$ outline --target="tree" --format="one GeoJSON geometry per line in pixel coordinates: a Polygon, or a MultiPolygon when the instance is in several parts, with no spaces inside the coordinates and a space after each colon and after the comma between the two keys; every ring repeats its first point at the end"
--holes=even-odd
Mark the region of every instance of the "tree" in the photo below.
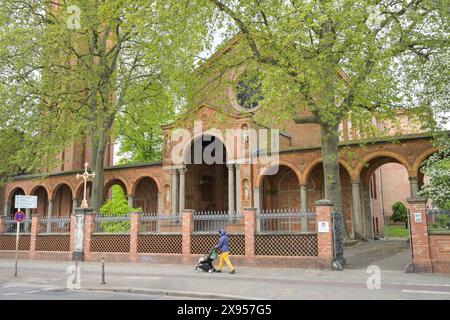
{"type": "MultiPolygon", "coordinates": [[[[141,208],[133,208],[129,206],[124,192],[120,186],[114,185],[112,188],[112,194],[111,199],[106,202],[100,209],[100,213],[109,216],[124,216],[128,215],[133,212],[143,211],[141,208]]],[[[116,221],[112,222],[108,221],[101,222],[101,228],[106,232],[125,232],[129,231],[131,226],[130,221],[116,221]]]]}
{"type": "Polygon", "coordinates": [[[393,212],[390,218],[391,221],[394,222],[404,222],[406,225],[407,227],[407,209],[405,205],[401,202],[395,202],[392,206],[392,212],[393,212]]]}
{"type": "Polygon", "coordinates": [[[153,88],[157,97],[149,103],[138,106],[130,106],[129,109],[118,115],[115,124],[115,130],[116,142],[121,146],[117,155],[121,158],[119,162],[120,164],[158,161],[162,159],[162,130],[161,125],[173,119],[175,107],[173,98],[164,93],[164,89],[159,87],[153,88]],[[164,109],[160,106],[167,106],[164,109]]]}
{"type": "MultiPolygon", "coordinates": [[[[41,170],[54,160],[56,154],[75,139],[90,138],[93,158],[91,165],[97,175],[93,181],[92,208],[99,209],[103,201],[104,165],[106,147],[111,138],[113,125],[118,115],[135,113],[139,106],[154,105],[161,100],[160,93],[169,97],[179,97],[184,88],[183,81],[193,68],[196,56],[203,48],[209,21],[209,14],[196,5],[198,1],[180,1],[114,0],[110,1],[94,0],[82,0],[73,5],[64,1],[33,0],[29,1],[2,0],[0,8],[0,83],[1,102],[23,123],[27,123],[29,142],[24,149],[29,155],[21,161],[29,171],[41,170]]],[[[10,126],[11,119],[0,119],[5,126],[10,126]]],[[[176,104],[170,103],[159,107],[163,109],[176,104]]]]}
{"type": "Polygon", "coordinates": [[[447,139],[441,141],[440,145],[442,150],[430,156],[424,163],[421,169],[422,173],[429,178],[429,184],[424,186],[418,194],[420,196],[431,199],[433,206],[443,210],[450,210],[450,144],[447,139]]]}
{"type": "Polygon", "coordinates": [[[266,123],[273,123],[276,116],[280,120],[293,119],[300,124],[316,124],[320,126],[326,198],[334,202],[338,211],[343,209],[342,193],[339,172],[339,124],[345,119],[350,119],[354,127],[367,137],[381,134],[373,123],[374,117],[380,120],[388,119],[396,126],[397,110],[408,111],[411,120],[419,118],[432,127],[433,121],[430,110],[430,102],[438,98],[430,93],[432,87],[440,86],[445,78],[445,69],[434,68],[437,72],[429,82],[421,78],[420,70],[439,60],[434,57],[448,53],[446,26],[448,21],[444,6],[440,1],[413,0],[408,1],[360,0],[313,1],[245,0],[241,1],[209,0],[224,16],[224,24],[231,32],[240,32],[249,48],[249,53],[243,55],[242,60],[258,69],[264,99],[260,101],[260,108],[265,111],[266,123]]]}

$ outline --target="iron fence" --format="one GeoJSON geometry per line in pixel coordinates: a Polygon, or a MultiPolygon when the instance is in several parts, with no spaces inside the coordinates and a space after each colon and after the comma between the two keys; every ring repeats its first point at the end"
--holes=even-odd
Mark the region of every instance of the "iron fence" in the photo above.
{"type": "Polygon", "coordinates": [[[130,214],[122,215],[120,216],[99,214],[95,216],[95,229],[94,233],[111,234],[129,234],[131,229],[130,214]]]}
{"type": "Polygon", "coordinates": [[[196,212],[193,217],[194,228],[193,233],[202,234],[208,234],[212,233],[217,234],[218,230],[222,229],[226,230],[230,234],[244,234],[244,215],[217,211],[208,211],[206,212],[196,212]]]}
{"type": "MultiPolygon", "coordinates": [[[[4,220],[5,230],[4,229],[4,234],[16,234],[17,230],[17,221],[13,219],[6,219],[8,220],[4,220]]],[[[24,219],[19,225],[19,232],[22,233],[31,233],[31,219],[24,219]]]]}
{"type": "Polygon", "coordinates": [[[312,234],[317,232],[316,225],[316,212],[303,212],[295,210],[266,210],[259,212],[256,216],[256,228],[258,234],[312,234]]]}
{"type": "Polygon", "coordinates": [[[140,222],[139,233],[143,234],[166,233],[181,233],[181,227],[182,225],[181,216],[165,216],[154,214],[148,213],[144,213],[140,218],[140,222]]]}
{"type": "Polygon", "coordinates": [[[446,210],[438,210],[434,209],[436,210],[428,210],[427,213],[427,218],[428,230],[431,231],[450,231],[450,211],[446,210]]]}
{"type": "Polygon", "coordinates": [[[57,217],[49,217],[40,219],[39,224],[40,224],[39,233],[42,234],[69,234],[70,232],[71,217],[69,216],[59,216],[57,217]]]}

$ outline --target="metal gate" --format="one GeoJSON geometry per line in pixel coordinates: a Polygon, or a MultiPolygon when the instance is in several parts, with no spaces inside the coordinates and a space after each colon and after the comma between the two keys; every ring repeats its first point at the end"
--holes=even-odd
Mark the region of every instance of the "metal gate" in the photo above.
{"type": "Polygon", "coordinates": [[[333,212],[333,235],[334,251],[334,255],[333,268],[337,268],[337,269],[341,268],[345,265],[344,250],[344,215],[340,212],[333,212]],[[336,261],[341,266],[335,266],[336,261]]]}

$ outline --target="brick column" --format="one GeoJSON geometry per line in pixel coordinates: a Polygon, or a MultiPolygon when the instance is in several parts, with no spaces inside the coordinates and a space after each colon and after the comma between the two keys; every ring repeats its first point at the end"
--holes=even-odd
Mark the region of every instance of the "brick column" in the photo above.
{"type": "Polygon", "coordinates": [[[410,219],[409,220],[411,231],[412,250],[413,260],[413,266],[414,272],[432,272],[432,266],[430,253],[428,231],[426,209],[426,200],[419,198],[407,198],[410,219]]]}
{"type": "Polygon", "coordinates": [[[255,256],[255,243],[256,221],[256,213],[257,209],[255,208],[244,208],[243,212],[245,221],[245,254],[246,258],[250,258],[250,260],[254,258],[255,256]]]}
{"type": "Polygon", "coordinates": [[[4,216],[0,215],[0,234],[4,233],[6,230],[5,222],[6,216],[4,216]]]}
{"type": "Polygon", "coordinates": [[[182,211],[182,249],[183,261],[188,261],[188,259],[191,254],[191,235],[193,231],[194,227],[193,218],[194,210],[186,209],[182,211]]]}
{"type": "Polygon", "coordinates": [[[139,259],[138,254],[138,238],[140,226],[140,220],[141,216],[140,212],[133,212],[131,215],[130,221],[131,225],[130,230],[130,260],[136,263],[139,259]]]}
{"type": "Polygon", "coordinates": [[[40,230],[40,222],[41,216],[39,215],[33,215],[32,218],[31,227],[30,246],[30,259],[34,259],[36,255],[36,249],[37,235],[39,234],[40,230]]]}
{"type": "Polygon", "coordinates": [[[333,209],[333,203],[328,200],[320,200],[315,202],[316,208],[317,227],[317,231],[318,251],[319,263],[321,267],[332,268],[332,264],[334,256],[333,231],[332,213],[333,209]],[[328,232],[319,232],[321,223],[328,223],[328,232]]]}

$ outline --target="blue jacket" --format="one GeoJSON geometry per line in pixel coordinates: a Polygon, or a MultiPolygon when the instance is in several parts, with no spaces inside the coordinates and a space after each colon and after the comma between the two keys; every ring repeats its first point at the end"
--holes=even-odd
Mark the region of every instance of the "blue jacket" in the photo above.
{"type": "Polygon", "coordinates": [[[226,231],[221,229],[220,231],[219,229],[220,239],[218,245],[214,248],[220,249],[222,253],[223,252],[228,252],[230,251],[229,242],[229,238],[226,232],[226,231]]]}

